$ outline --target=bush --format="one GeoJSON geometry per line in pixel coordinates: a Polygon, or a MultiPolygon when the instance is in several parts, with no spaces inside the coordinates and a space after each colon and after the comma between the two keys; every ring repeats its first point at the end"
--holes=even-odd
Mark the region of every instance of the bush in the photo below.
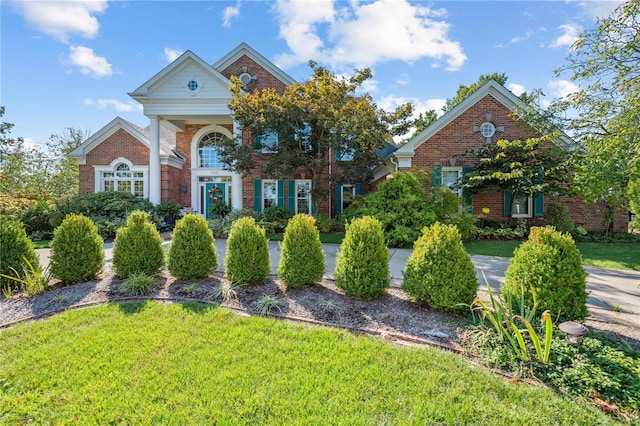
{"type": "Polygon", "coordinates": [[[46,239],[50,238],[53,233],[53,227],[50,222],[51,209],[47,201],[43,200],[39,200],[32,204],[20,214],[20,221],[24,224],[25,230],[31,238],[46,239]]]}
{"type": "Polygon", "coordinates": [[[242,284],[256,283],[265,281],[270,272],[270,268],[268,246],[264,229],[256,225],[255,220],[251,217],[245,217],[237,220],[232,224],[227,244],[225,260],[225,269],[227,277],[231,282],[242,284]]]}
{"type": "Polygon", "coordinates": [[[437,223],[429,227],[425,227],[421,237],[415,242],[413,251],[407,261],[402,287],[416,302],[427,305],[433,308],[450,311],[468,311],[470,305],[476,296],[478,284],[473,263],[462,244],[460,234],[455,226],[437,223]]]}
{"type": "Polygon", "coordinates": [[[133,211],[127,221],[127,225],[117,230],[113,251],[113,267],[114,271],[118,276],[126,278],[134,274],[141,274],[152,275],[157,274],[164,265],[165,260],[163,246],[162,248],[163,240],[155,226],[149,222],[149,214],[142,211],[133,211]]]}
{"type": "Polygon", "coordinates": [[[546,226],[553,226],[557,231],[569,233],[573,232],[574,228],[574,224],[571,218],[567,207],[555,201],[551,201],[546,207],[544,214],[544,222],[546,226]]]}
{"type": "Polygon", "coordinates": [[[181,205],[171,201],[163,201],[153,208],[153,213],[163,221],[161,225],[163,229],[174,229],[175,223],[178,219],[182,210],[182,206],[181,205]]]}
{"type": "Polygon", "coordinates": [[[387,179],[380,183],[377,191],[369,194],[365,197],[363,202],[353,203],[342,215],[347,222],[356,217],[371,216],[380,221],[384,233],[384,237],[387,245],[393,247],[411,247],[413,243],[419,236],[422,228],[435,222],[437,215],[433,197],[430,192],[430,188],[425,187],[423,175],[412,172],[401,172],[394,175],[392,179],[387,179]]]}
{"type": "Polygon", "coordinates": [[[277,206],[272,206],[264,209],[263,213],[265,221],[270,223],[275,232],[282,232],[286,227],[289,220],[294,216],[294,212],[283,207],[277,206]]]}
{"type": "Polygon", "coordinates": [[[77,283],[92,279],[101,271],[104,265],[104,258],[103,241],[98,234],[95,224],[88,218],[82,215],[68,214],[59,227],[55,229],[53,239],[51,243],[51,274],[65,283],[77,283]]]}
{"type": "Polygon", "coordinates": [[[480,232],[476,225],[477,221],[476,217],[470,214],[466,213],[455,213],[448,216],[443,222],[446,224],[454,225],[458,230],[463,241],[466,241],[477,238],[480,232]]]}
{"type": "Polygon", "coordinates": [[[318,215],[316,218],[316,227],[320,233],[344,233],[344,224],[340,220],[324,216],[318,215]]]}
{"type": "Polygon", "coordinates": [[[232,211],[231,206],[220,201],[219,202],[215,202],[210,205],[208,211],[210,216],[223,218],[229,214],[232,211]]]}
{"type": "Polygon", "coordinates": [[[288,287],[297,288],[315,284],[322,279],[325,267],[324,260],[324,255],[321,244],[318,230],[315,225],[315,219],[311,216],[303,214],[296,214],[289,222],[285,230],[282,246],[280,261],[278,267],[278,275],[288,287]]]}
{"type": "MultiPolygon", "coordinates": [[[[40,270],[39,258],[33,246],[32,241],[28,238],[23,225],[19,222],[4,215],[0,215],[0,274],[21,279],[25,279],[29,268],[28,264],[31,264],[36,270],[40,270]]],[[[0,289],[2,290],[17,287],[18,282],[6,277],[0,277],[0,289]]]]}
{"type": "Polygon", "coordinates": [[[390,285],[389,264],[389,253],[384,241],[384,237],[381,224],[377,219],[366,216],[361,218],[357,218],[347,225],[345,237],[341,245],[336,259],[335,278],[336,285],[344,290],[348,296],[372,299],[381,296],[390,285]]]}
{"type": "Polygon", "coordinates": [[[169,247],[168,260],[168,268],[170,273],[178,279],[197,279],[206,277],[217,268],[218,264],[214,238],[212,233],[209,229],[206,220],[201,216],[194,214],[187,214],[177,222],[172,237],[172,241],[169,247]]]}
{"type": "Polygon", "coordinates": [[[148,293],[155,283],[154,278],[149,276],[142,272],[138,273],[133,273],[122,283],[121,290],[122,292],[131,296],[140,296],[148,293]]]}
{"type": "Polygon", "coordinates": [[[243,217],[252,217],[256,220],[260,220],[263,216],[251,209],[241,209],[237,210],[233,210],[223,218],[215,218],[208,221],[209,229],[212,231],[215,238],[228,238],[232,223],[236,220],[243,217]]]}
{"type": "Polygon", "coordinates": [[[554,318],[558,317],[563,320],[583,320],[587,315],[586,273],[582,266],[582,257],[570,235],[560,233],[550,227],[532,227],[528,240],[521,244],[515,251],[505,275],[505,283],[502,289],[504,295],[510,294],[513,300],[519,300],[524,292],[525,305],[533,306],[533,301],[529,291],[524,291],[532,288],[537,297],[538,306],[540,311],[549,310],[554,318]]]}

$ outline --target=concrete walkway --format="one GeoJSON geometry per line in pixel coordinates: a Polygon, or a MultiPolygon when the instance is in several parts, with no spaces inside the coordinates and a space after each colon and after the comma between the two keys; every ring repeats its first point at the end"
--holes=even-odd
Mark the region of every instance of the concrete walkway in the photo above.
{"type": "MultiPolygon", "coordinates": [[[[640,272],[597,268],[593,267],[584,267],[588,273],[587,282],[587,290],[589,294],[587,302],[590,308],[612,309],[617,306],[622,313],[637,315],[640,324],[640,272]]],[[[509,259],[501,257],[474,255],[472,257],[481,289],[486,289],[485,280],[490,284],[493,290],[497,293],[504,282],[504,276],[509,263],[509,259]]],[[[402,273],[412,249],[389,249],[390,255],[390,273],[392,280],[392,286],[400,286],[403,277],[402,273]]],[[[325,255],[325,275],[332,280],[335,267],[335,261],[339,246],[335,244],[322,244],[325,255]]],[[[280,242],[269,241],[269,250],[272,273],[276,274],[280,256],[280,242]]],[[[223,269],[226,246],[226,240],[216,240],[219,268],[223,269]]],[[[37,249],[44,266],[49,263],[50,249],[37,249]]],[[[105,243],[105,258],[107,263],[111,263],[113,243],[105,243]]]]}

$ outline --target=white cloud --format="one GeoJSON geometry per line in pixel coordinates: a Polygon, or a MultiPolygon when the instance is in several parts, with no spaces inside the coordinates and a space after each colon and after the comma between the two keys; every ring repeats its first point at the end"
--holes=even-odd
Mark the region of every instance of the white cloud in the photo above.
{"type": "Polygon", "coordinates": [[[95,15],[104,12],[107,6],[107,0],[90,0],[56,1],[16,1],[12,3],[17,11],[23,16],[29,25],[59,41],[66,43],[72,34],[77,34],[85,38],[91,38],[98,34],[100,24],[95,15]]]}
{"type": "Polygon", "coordinates": [[[377,103],[379,107],[386,111],[390,111],[395,109],[400,105],[410,102],[414,105],[414,113],[412,118],[417,118],[420,113],[424,113],[430,110],[435,110],[438,116],[442,116],[442,109],[446,103],[446,99],[441,99],[435,98],[422,101],[416,98],[405,97],[399,96],[392,95],[381,98],[377,103]]]}
{"type": "Polygon", "coordinates": [[[579,91],[581,89],[577,85],[567,80],[558,80],[554,81],[549,81],[548,85],[551,90],[552,96],[559,98],[563,98],[571,94],[579,91]]]}
{"type": "Polygon", "coordinates": [[[105,98],[94,100],[95,99],[86,98],[84,100],[84,104],[90,106],[94,106],[98,109],[102,110],[106,109],[107,106],[112,107],[118,112],[142,112],[143,108],[140,104],[130,102],[128,103],[123,103],[118,100],[114,98],[110,98],[106,99],[105,98]]]}
{"type": "Polygon", "coordinates": [[[280,36],[286,40],[291,52],[277,56],[276,61],[282,67],[296,66],[311,59],[341,67],[354,66],[372,66],[378,62],[397,60],[413,62],[423,58],[431,58],[437,66],[444,64],[448,70],[454,71],[462,67],[467,59],[459,42],[448,39],[450,25],[446,20],[446,10],[433,8],[421,4],[411,5],[405,0],[382,0],[361,4],[357,1],[335,3],[340,8],[334,8],[334,2],[326,1],[305,2],[293,0],[279,0],[274,8],[280,27],[280,36]]]}
{"type": "Polygon", "coordinates": [[[223,14],[223,25],[226,29],[231,27],[231,20],[238,17],[240,13],[240,1],[238,1],[235,6],[229,6],[224,9],[223,14]]]}
{"type": "Polygon", "coordinates": [[[581,1],[579,4],[585,14],[592,18],[595,22],[595,20],[604,18],[608,16],[619,6],[625,2],[625,0],[606,0],[602,1],[592,0],[587,1],[581,1]]]}
{"type": "Polygon", "coordinates": [[[410,79],[408,74],[406,73],[402,73],[397,77],[396,82],[398,84],[403,85],[407,85],[410,83],[410,79]]]}
{"type": "Polygon", "coordinates": [[[564,46],[570,47],[578,38],[583,29],[583,27],[577,24],[563,24],[557,28],[563,33],[549,45],[552,48],[560,48],[564,46]]]}
{"type": "Polygon", "coordinates": [[[510,90],[514,95],[519,96],[526,91],[525,87],[522,85],[514,83],[509,83],[507,86],[508,90],[510,90]]]}
{"type": "Polygon", "coordinates": [[[68,61],[71,65],[79,67],[82,74],[97,78],[109,76],[113,75],[112,65],[104,57],[98,56],[94,53],[93,49],[81,46],[70,46],[70,52],[68,61]]]}
{"type": "Polygon", "coordinates": [[[181,51],[183,50],[173,49],[165,46],[164,51],[164,55],[166,60],[170,63],[172,62],[185,52],[181,51]]]}
{"type": "Polygon", "coordinates": [[[516,43],[529,39],[534,35],[534,31],[532,30],[527,30],[524,35],[520,36],[513,37],[511,41],[511,43],[516,43]]]}

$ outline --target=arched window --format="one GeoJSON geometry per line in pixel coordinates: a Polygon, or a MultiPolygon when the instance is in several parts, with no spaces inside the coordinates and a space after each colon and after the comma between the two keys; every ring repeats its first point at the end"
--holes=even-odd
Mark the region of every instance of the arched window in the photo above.
{"type": "Polygon", "coordinates": [[[129,192],[139,198],[144,198],[144,172],[140,171],[132,171],[129,165],[120,162],[112,171],[106,171],[102,172],[102,191],[106,191],[129,192]]]}
{"type": "Polygon", "coordinates": [[[199,167],[204,168],[223,168],[225,165],[220,158],[217,147],[219,143],[228,139],[224,134],[217,132],[211,132],[203,136],[198,145],[199,167]]]}

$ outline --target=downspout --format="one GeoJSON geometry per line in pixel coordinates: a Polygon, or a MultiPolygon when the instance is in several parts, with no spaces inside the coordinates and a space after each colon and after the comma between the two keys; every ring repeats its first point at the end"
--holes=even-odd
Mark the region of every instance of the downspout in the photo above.
{"type": "Polygon", "coordinates": [[[395,170],[395,173],[397,173],[399,168],[399,162],[398,164],[395,160],[394,162],[394,157],[393,155],[389,157],[389,158],[391,162],[394,166],[395,170]]]}

